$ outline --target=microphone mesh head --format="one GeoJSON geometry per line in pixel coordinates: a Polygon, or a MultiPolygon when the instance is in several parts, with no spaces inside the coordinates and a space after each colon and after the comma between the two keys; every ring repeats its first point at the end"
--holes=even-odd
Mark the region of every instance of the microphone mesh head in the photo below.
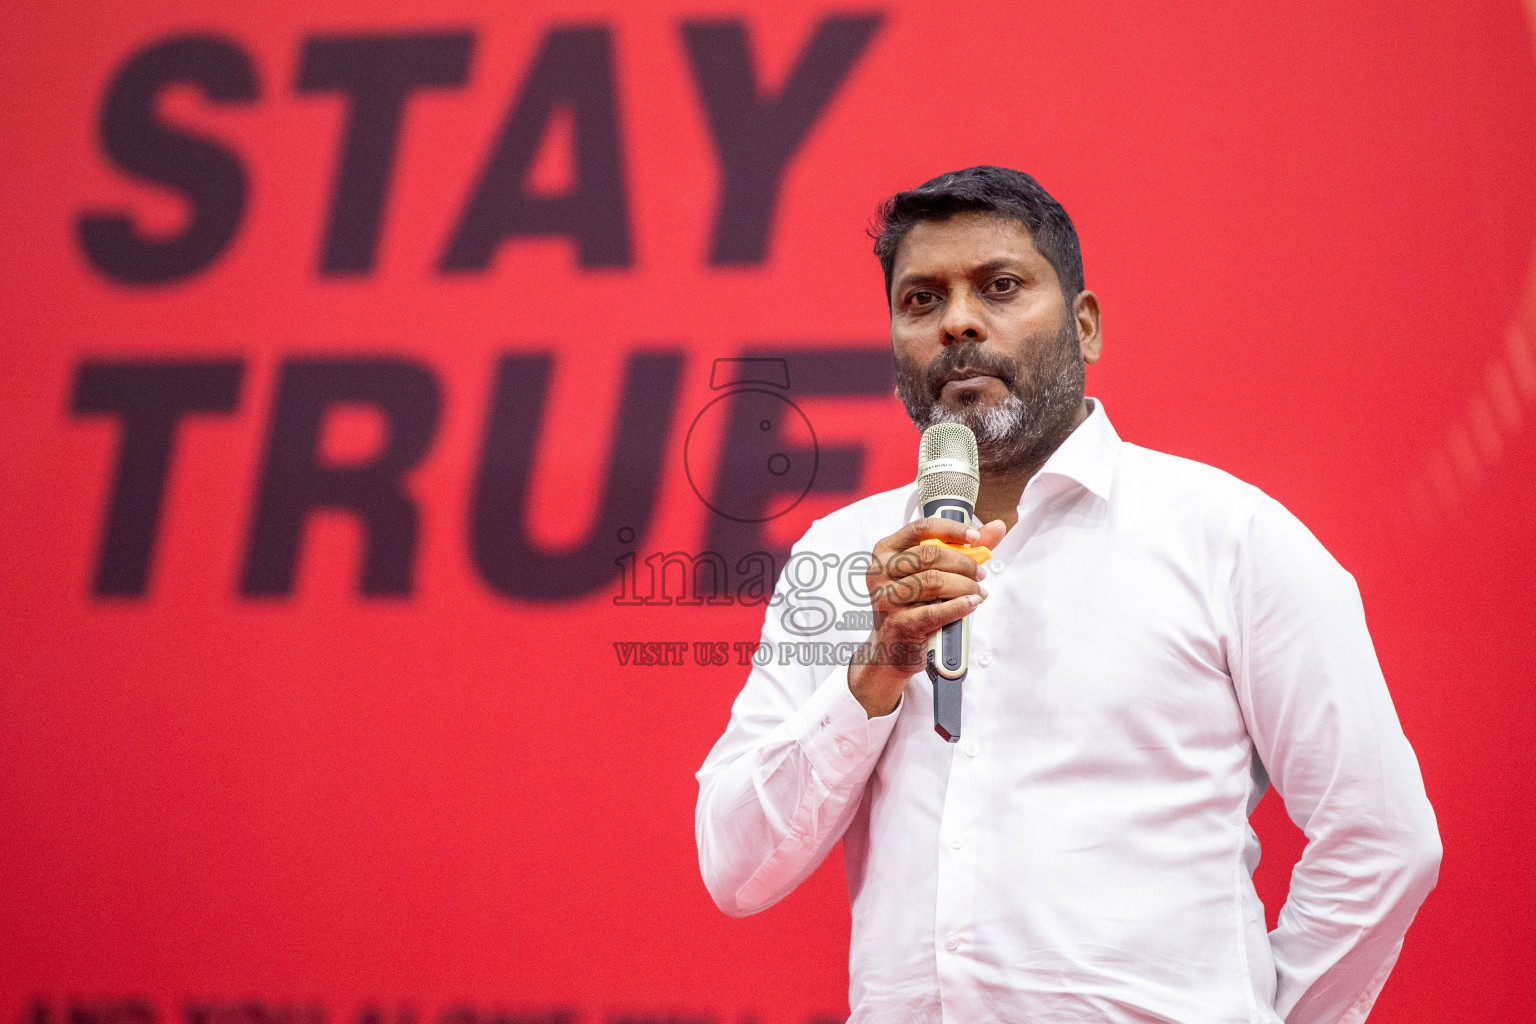
{"type": "Polygon", "coordinates": [[[971,429],[963,424],[946,422],[931,425],[922,434],[918,471],[921,502],[925,503],[937,497],[957,497],[974,507],[979,489],[979,462],[976,439],[971,429]]]}

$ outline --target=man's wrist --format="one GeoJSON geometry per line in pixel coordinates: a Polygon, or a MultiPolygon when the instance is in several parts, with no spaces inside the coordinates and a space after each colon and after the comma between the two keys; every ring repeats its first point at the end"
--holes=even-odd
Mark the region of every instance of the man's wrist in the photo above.
{"type": "Polygon", "coordinates": [[[879,718],[891,714],[899,704],[911,671],[907,666],[891,664],[889,659],[871,656],[876,652],[889,649],[875,642],[872,636],[857,652],[848,670],[848,684],[850,692],[865,710],[869,718],[879,718]]]}

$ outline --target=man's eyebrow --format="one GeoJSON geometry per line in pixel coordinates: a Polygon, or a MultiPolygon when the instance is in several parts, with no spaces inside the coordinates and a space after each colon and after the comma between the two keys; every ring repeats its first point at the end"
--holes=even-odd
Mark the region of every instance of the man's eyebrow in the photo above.
{"type": "Polygon", "coordinates": [[[932,284],[941,280],[941,275],[909,272],[897,278],[893,290],[897,290],[912,284],[932,284]]]}
{"type": "MultiPolygon", "coordinates": [[[[1023,261],[1012,257],[999,257],[980,264],[971,269],[970,275],[983,274],[1005,269],[1016,269],[1023,261]]],[[[893,291],[915,284],[932,284],[943,280],[942,275],[937,274],[908,272],[897,278],[893,286],[893,291]]]]}

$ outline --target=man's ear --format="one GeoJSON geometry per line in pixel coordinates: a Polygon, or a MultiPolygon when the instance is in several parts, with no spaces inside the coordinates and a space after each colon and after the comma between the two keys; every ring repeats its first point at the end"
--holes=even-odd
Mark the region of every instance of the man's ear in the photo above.
{"type": "Polygon", "coordinates": [[[1086,364],[1096,363],[1100,357],[1102,345],[1100,305],[1096,296],[1092,291],[1084,290],[1078,293],[1073,302],[1073,314],[1075,319],[1081,357],[1086,364]]]}

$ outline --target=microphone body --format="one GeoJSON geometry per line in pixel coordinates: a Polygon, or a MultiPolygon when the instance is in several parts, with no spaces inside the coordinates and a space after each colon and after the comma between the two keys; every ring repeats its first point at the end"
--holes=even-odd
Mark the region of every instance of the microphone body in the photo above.
{"type": "MultiPolygon", "coordinates": [[[[926,655],[926,672],[933,688],[935,731],[948,742],[953,743],[960,737],[961,720],[962,685],[968,673],[969,615],[946,625],[929,638],[926,655]]],[[[974,509],[954,499],[941,498],[924,504],[924,517],[940,517],[972,525],[974,509]]]]}
{"type": "MultiPolygon", "coordinates": [[[[979,462],[974,434],[964,424],[942,423],[933,425],[924,432],[920,449],[918,479],[924,516],[948,519],[969,526],[974,525],[974,507],[979,488],[979,462]]],[[[926,673],[933,687],[935,730],[946,742],[957,742],[961,731],[962,685],[968,673],[969,615],[943,627],[928,640],[925,662],[926,673]]]]}

